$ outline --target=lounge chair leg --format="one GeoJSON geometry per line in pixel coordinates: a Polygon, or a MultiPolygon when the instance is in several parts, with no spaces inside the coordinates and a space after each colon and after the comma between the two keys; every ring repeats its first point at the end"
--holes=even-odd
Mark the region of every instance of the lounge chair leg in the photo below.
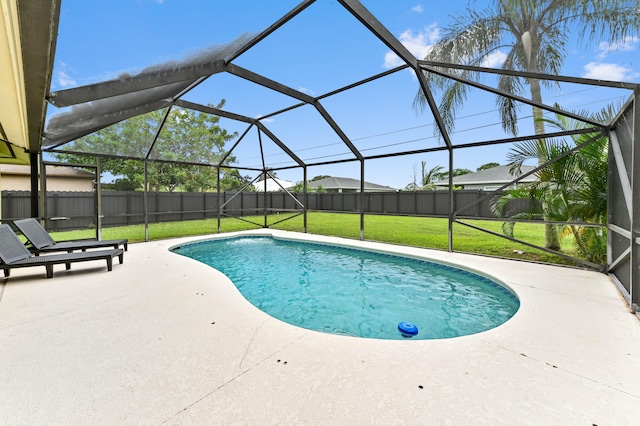
{"type": "Polygon", "coordinates": [[[6,268],[2,268],[4,269],[4,276],[5,278],[10,276],[10,269],[6,268]]]}
{"type": "Polygon", "coordinates": [[[106,259],[107,263],[107,267],[108,271],[112,271],[113,261],[114,260],[110,257],[109,257],[106,259]]]}
{"type": "Polygon", "coordinates": [[[119,259],[119,264],[123,264],[124,254],[122,253],[118,255],[119,259]]]}
{"type": "Polygon", "coordinates": [[[53,265],[51,264],[47,264],[46,266],[45,264],[46,270],[47,279],[48,278],[52,278],[53,276],[53,265]]]}
{"type": "Polygon", "coordinates": [[[124,250],[127,251],[128,251],[128,242],[125,242],[124,245],[124,250]]]}
{"type": "Polygon", "coordinates": [[[66,266],[66,270],[70,270],[71,269],[71,265],[70,263],[66,263],[65,266],[66,266]]]}

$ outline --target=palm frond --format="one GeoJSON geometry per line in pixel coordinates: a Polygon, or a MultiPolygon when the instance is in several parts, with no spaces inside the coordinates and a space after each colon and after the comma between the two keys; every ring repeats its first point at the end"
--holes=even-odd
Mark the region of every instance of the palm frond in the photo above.
{"type": "MultiPolygon", "coordinates": [[[[505,96],[496,96],[496,103],[501,116],[502,128],[514,136],[518,134],[518,117],[519,105],[513,98],[505,96]]],[[[521,79],[517,77],[506,75],[500,75],[498,82],[498,88],[500,91],[519,96],[524,95],[524,88],[521,79]]],[[[503,65],[503,69],[513,69],[513,62],[515,59],[515,53],[513,49],[509,53],[503,65]]]]}
{"type": "Polygon", "coordinates": [[[529,185],[525,185],[512,189],[507,190],[501,195],[493,199],[491,205],[492,212],[496,217],[516,219],[541,219],[543,215],[543,211],[541,205],[538,201],[542,199],[543,191],[536,183],[529,185]],[[523,211],[510,210],[510,206],[513,206],[512,202],[520,201],[523,200],[529,201],[528,208],[523,211]]]}
{"type": "Polygon", "coordinates": [[[431,51],[427,58],[430,60],[473,65],[481,62],[487,54],[492,51],[500,44],[502,29],[492,10],[488,9],[478,11],[468,7],[465,11],[454,15],[452,24],[442,30],[442,38],[431,51]]]}
{"type": "MultiPolygon", "coordinates": [[[[486,56],[497,48],[500,42],[501,29],[498,21],[494,20],[490,10],[478,11],[468,8],[465,12],[454,15],[452,24],[442,31],[442,38],[430,51],[425,60],[447,63],[475,65],[480,65],[486,56]]],[[[431,86],[442,90],[439,112],[443,119],[447,131],[453,131],[457,112],[464,103],[470,86],[451,79],[431,73],[423,72],[431,86]]],[[[437,70],[473,81],[480,81],[480,73],[441,67],[437,70]]],[[[424,93],[420,89],[414,98],[413,106],[416,111],[423,112],[427,106],[427,101],[424,93]]],[[[440,136],[440,129],[435,128],[435,136],[440,136]]]]}
{"type": "Polygon", "coordinates": [[[637,35],[640,31],[640,9],[637,0],[600,0],[596,1],[573,1],[567,22],[580,29],[578,33],[578,39],[584,42],[615,41],[623,40],[626,36],[637,35]]]}
{"type": "Polygon", "coordinates": [[[543,144],[540,139],[530,139],[516,143],[506,157],[508,164],[518,164],[521,166],[526,160],[544,160],[548,161],[561,154],[564,150],[568,149],[565,142],[559,139],[547,138],[543,144]]]}

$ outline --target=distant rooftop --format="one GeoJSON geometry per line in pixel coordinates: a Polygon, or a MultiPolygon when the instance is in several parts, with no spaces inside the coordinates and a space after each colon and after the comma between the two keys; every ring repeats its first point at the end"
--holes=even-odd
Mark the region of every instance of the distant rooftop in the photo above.
{"type": "MultiPolygon", "coordinates": [[[[510,173],[510,166],[505,165],[483,170],[473,173],[466,174],[454,177],[453,180],[454,185],[488,185],[505,184],[511,182],[519,176],[528,173],[536,167],[523,165],[521,168],[521,172],[519,175],[510,173]]],[[[529,183],[537,181],[535,174],[524,178],[519,182],[524,183],[529,183]]],[[[449,184],[448,177],[434,183],[437,186],[448,186],[449,184]]]]}
{"type": "MultiPolygon", "coordinates": [[[[327,190],[331,190],[360,191],[361,185],[361,181],[353,178],[333,177],[330,177],[314,181],[308,183],[309,188],[316,189],[321,187],[327,190]]],[[[396,191],[396,188],[391,187],[368,182],[364,181],[364,191],[396,191]]]]}
{"type": "MultiPolygon", "coordinates": [[[[46,174],[49,176],[59,176],[85,178],[93,178],[93,173],[92,173],[66,166],[60,166],[46,165],[46,174]]],[[[30,166],[6,164],[0,164],[0,174],[23,175],[31,176],[30,166]]]]}

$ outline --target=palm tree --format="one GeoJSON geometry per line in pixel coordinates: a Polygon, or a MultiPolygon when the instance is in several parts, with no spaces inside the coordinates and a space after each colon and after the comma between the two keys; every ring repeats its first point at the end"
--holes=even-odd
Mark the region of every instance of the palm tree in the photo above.
{"type": "MultiPolygon", "coordinates": [[[[488,8],[478,11],[468,6],[465,11],[454,16],[453,23],[442,31],[443,37],[432,49],[425,60],[480,66],[490,55],[502,50],[508,49],[502,69],[558,75],[567,54],[567,46],[570,36],[575,36],[579,42],[588,43],[605,41],[614,42],[640,30],[640,8],[637,0],[492,0],[488,8]]],[[[434,85],[443,89],[439,110],[448,132],[454,129],[456,111],[465,101],[469,86],[459,82],[424,73],[434,85]]],[[[515,76],[501,75],[498,80],[498,89],[519,96],[525,96],[525,85],[529,86],[530,100],[542,104],[541,86],[548,83],[533,78],[523,79],[515,76]]],[[[518,104],[513,99],[498,95],[497,103],[504,130],[516,136],[518,104]]],[[[535,134],[545,134],[541,108],[533,107],[535,134]]],[[[554,249],[559,249],[559,241],[552,227],[547,227],[546,247],[554,249]]],[[[480,74],[474,71],[456,71],[457,75],[466,79],[479,80],[480,74]]],[[[414,108],[424,109],[426,105],[425,94],[419,91],[414,102],[414,108]]]]}
{"type": "MultiPolygon", "coordinates": [[[[571,136],[569,141],[562,139],[546,139],[543,144],[535,140],[518,143],[507,156],[513,171],[517,174],[525,161],[533,159],[550,161],[569,152],[577,146],[590,142],[582,148],[569,154],[536,172],[537,182],[508,190],[492,204],[492,208],[495,214],[500,217],[535,219],[547,218],[556,221],[584,222],[594,224],[605,224],[607,217],[607,191],[608,137],[603,132],[591,132],[571,136]],[[532,201],[529,208],[517,214],[509,215],[507,211],[510,201],[524,199],[532,201]]],[[[568,230],[573,235],[577,248],[587,260],[599,263],[606,261],[606,235],[598,228],[569,225],[568,230]]],[[[579,130],[588,126],[583,122],[557,115],[555,120],[544,119],[546,123],[562,131],[579,130]]],[[[586,111],[578,112],[579,115],[602,121],[606,121],[615,114],[611,106],[596,114],[590,114],[586,111]]],[[[508,225],[504,231],[513,233],[508,225]]]]}
{"type": "Polygon", "coordinates": [[[435,188],[434,182],[437,181],[441,172],[444,168],[441,166],[435,166],[428,170],[426,170],[426,162],[422,160],[421,165],[422,170],[421,181],[421,185],[422,185],[421,189],[427,189],[431,190],[435,188]]]}
{"type": "Polygon", "coordinates": [[[409,191],[428,190],[435,190],[435,181],[439,180],[442,174],[442,170],[445,169],[441,166],[435,166],[428,170],[426,169],[427,165],[426,161],[421,161],[421,175],[418,182],[417,170],[417,166],[418,165],[414,164],[413,182],[409,183],[404,189],[409,191]]]}

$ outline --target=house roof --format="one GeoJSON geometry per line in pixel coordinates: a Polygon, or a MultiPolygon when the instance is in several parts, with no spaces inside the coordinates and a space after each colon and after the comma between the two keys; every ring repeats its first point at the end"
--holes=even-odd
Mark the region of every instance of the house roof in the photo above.
{"type": "MultiPolygon", "coordinates": [[[[87,178],[94,179],[94,174],[92,173],[66,166],[60,166],[46,165],[46,172],[47,176],[73,177],[78,178],[87,178]]],[[[31,176],[30,166],[18,165],[0,164],[0,174],[13,175],[20,175],[31,176]]]]}
{"type": "MultiPolygon", "coordinates": [[[[361,186],[360,180],[350,178],[334,177],[330,177],[310,182],[308,185],[311,188],[316,189],[320,186],[325,189],[340,189],[355,190],[359,191],[361,186]]],[[[396,191],[396,189],[388,186],[379,185],[374,183],[370,183],[365,181],[364,186],[365,191],[396,191]]]]}
{"type": "MultiPolygon", "coordinates": [[[[510,166],[505,165],[483,170],[473,173],[453,177],[453,185],[488,185],[505,184],[510,182],[517,178],[520,175],[515,175],[510,172],[510,166]]],[[[523,165],[521,168],[521,175],[530,172],[535,167],[523,165]]],[[[520,182],[526,183],[535,182],[537,178],[533,175],[524,178],[520,182]]],[[[434,183],[437,186],[448,186],[450,181],[446,178],[434,183]]]]}
{"type": "Polygon", "coordinates": [[[2,100],[0,106],[0,163],[29,164],[29,158],[25,150],[35,152],[39,150],[46,109],[45,97],[51,77],[61,0],[45,0],[41,1],[2,1],[3,11],[0,15],[0,93],[2,100]]]}

